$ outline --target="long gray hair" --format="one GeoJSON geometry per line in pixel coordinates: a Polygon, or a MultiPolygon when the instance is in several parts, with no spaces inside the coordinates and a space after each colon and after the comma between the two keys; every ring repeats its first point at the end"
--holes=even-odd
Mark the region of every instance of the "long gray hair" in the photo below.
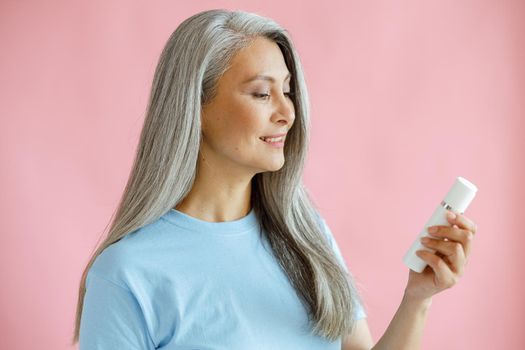
{"type": "Polygon", "coordinates": [[[355,301],[361,301],[352,276],[340,265],[330,246],[319,220],[320,215],[302,182],[302,177],[309,139],[309,100],[300,60],[287,31],[274,21],[252,13],[215,9],[198,13],[184,20],[170,36],[161,54],[155,73],[145,119],[131,173],[116,212],[112,216],[110,228],[106,238],[95,251],[83,272],[80,283],[73,342],[78,342],[87,273],[97,256],[106,248],[128,234],[156,220],[178,204],[191,190],[196,174],[201,137],[201,107],[215,97],[217,81],[228,68],[231,60],[238,50],[247,46],[257,37],[265,37],[275,42],[282,51],[286,64],[291,73],[291,87],[296,119],[288,134],[284,152],[286,162],[279,171],[258,173],[253,177],[251,203],[279,264],[288,277],[308,313],[313,333],[333,341],[352,332],[355,325],[355,301]]]}

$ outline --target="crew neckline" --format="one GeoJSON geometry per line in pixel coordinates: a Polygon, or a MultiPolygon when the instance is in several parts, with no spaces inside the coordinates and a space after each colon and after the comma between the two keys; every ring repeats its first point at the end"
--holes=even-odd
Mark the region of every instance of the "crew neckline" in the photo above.
{"type": "Polygon", "coordinates": [[[172,207],[164,216],[165,219],[177,226],[189,230],[209,234],[216,234],[227,235],[243,233],[251,230],[258,225],[258,221],[253,206],[249,213],[245,216],[236,220],[217,222],[211,222],[202,220],[182,212],[172,207]]]}

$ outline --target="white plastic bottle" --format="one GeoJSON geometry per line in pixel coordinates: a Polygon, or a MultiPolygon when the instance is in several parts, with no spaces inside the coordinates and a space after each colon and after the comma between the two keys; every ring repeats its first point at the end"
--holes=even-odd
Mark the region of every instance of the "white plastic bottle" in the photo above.
{"type": "Polygon", "coordinates": [[[457,214],[463,214],[475,196],[478,189],[474,184],[462,177],[457,177],[455,182],[443,200],[438,206],[408,251],[403,258],[404,264],[414,271],[420,273],[424,270],[427,265],[428,264],[414,253],[419,250],[426,250],[435,253],[435,250],[432,249],[423,245],[420,240],[423,237],[430,236],[427,231],[427,228],[431,226],[442,225],[451,226],[446,217],[447,209],[457,214]]]}

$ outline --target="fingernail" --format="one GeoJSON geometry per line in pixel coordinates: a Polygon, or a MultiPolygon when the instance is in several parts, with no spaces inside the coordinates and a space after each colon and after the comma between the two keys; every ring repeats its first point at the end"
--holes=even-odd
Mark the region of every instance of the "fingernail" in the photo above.
{"type": "Polygon", "coordinates": [[[427,229],[429,233],[436,233],[437,231],[437,227],[433,226],[434,227],[430,227],[427,229]]]}
{"type": "Polygon", "coordinates": [[[452,212],[449,211],[447,214],[448,218],[452,220],[456,218],[456,215],[452,212]]]}

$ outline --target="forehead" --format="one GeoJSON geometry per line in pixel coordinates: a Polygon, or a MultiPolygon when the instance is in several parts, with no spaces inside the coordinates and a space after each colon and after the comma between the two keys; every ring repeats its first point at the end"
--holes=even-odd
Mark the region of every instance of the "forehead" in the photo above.
{"type": "Polygon", "coordinates": [[[272,82],[274,78],[278,82],[284,80],[290,74],[281,51],[276,43],[266,38],[257,38],[248,46],[240,50],[236,54],[233,58],[229,69],[223,76],[232,82],[242,84],[246,84],[252,81],[265,80],[272,82]]]}

